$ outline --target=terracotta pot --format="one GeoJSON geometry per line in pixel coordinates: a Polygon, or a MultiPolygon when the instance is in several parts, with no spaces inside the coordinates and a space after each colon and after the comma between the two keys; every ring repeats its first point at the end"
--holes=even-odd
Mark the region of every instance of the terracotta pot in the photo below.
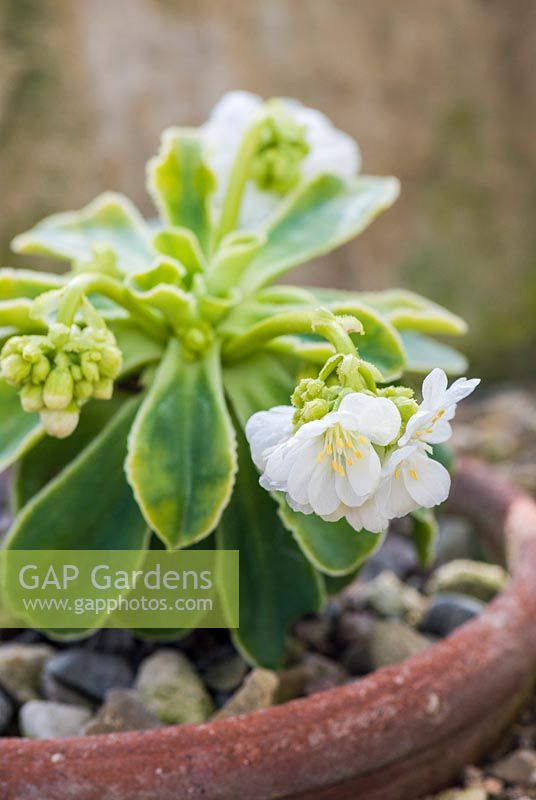
{"type": "Polygon", "coordinates": [[[475,462],[461,462],[454,486],[452,506],[476,521],[491,545],[504,552],[513,577],[509,586],[482,614],[427,651],[396,666],[385,668],[349,685],[246,716],[197,726],[168,727],[164,730],[46,741],[3,739],[0,745],[0,799],[5,800],[156,800],[266,800],[273,798],[322,800],[401,800],[419,797],[454,780],[463,765],[481,757],[511,721],[532,684],[536,660],[536,503],[494,475],[491,469],[475,462]]]}

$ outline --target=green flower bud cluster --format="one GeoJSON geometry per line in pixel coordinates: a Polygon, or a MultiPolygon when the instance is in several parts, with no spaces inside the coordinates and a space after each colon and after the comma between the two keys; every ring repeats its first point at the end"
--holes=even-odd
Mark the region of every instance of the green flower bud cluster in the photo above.
{"type": "Polygon", "coordinates": [[[291,401],[296,410],[293,420],[296,428],[306,423],[323,417],[329,412],[337,409],[344,396],[353,392],[362,392],[388,398],[394,403],[400,413],[403,432],[408,421],[418,409],[418,405],[414,398],[414,393],[411,388],[403,386],[391,386],[381,389],[375,383],[381,379],[381,375],[375,366],[353,355],[336,354],[328,360],[316,378],[302,378],[298,383],[291,397],[291,401]]]}
{"type": "Polygon", "coordinates": [[[294,121],[291,116],[277,106],[266,120],[261,132],[259,147],[252,163],[252,176],[260,189],[277,192],[283,194],[290,190],[299,181],[301,173],[301,163],[310,150],[305,137],[305,128],[294,121]]]}
{"type": "Polygon", "coordinates": [[[331,410],[340,390],[340,387],[334,386],[327,386],[325,382],[319,378],[312,379],[306,378],[299,381],[292,395],[291,400],[296,409],[294,417],[294,423],[297,427],[308,422],[321,418],[331,410]]]}
{"type": "Polygon", "coordinates": [[[401,416],[403,425],[403,430],[411,417],[415,414],[419,407],[417,402],[414,398],[414,392],[411,388],[402,386],[392,386],[378,391],[378,395],[391,399],[397,407],[401,416]]]}
{"type": "Polygon", "coordinates": [[[113,382],[121,368],[123,358],[112,333],[105,327],[66,325],[54,322],[46,335],[26,335],[10,337],[0,353],[0,375],[6,382],[20,390],[19,394],[22,407],[26,412],[39,412],[45,429],[52,436],[63,438],[71,434],[77,426],[81,406],[91,398],[109,399],[113,392],[113,382]]]}

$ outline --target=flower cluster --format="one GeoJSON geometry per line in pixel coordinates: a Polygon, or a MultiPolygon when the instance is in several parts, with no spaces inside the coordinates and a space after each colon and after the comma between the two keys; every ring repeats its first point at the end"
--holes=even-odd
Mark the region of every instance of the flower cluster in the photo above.
{"type": "Polygon", "coordinates": [[[335,128],[326,116],[317,110],[306,107],[297,101],[283,98],[264,102],[259,96],[243,91],[227,93],[217,104],[202,129],[206,146],[207,159],[217,179],[216,205],[220,206],[227,191],[229,179],[245,136],[259,119],[263,119],[258,145],[252,159],[251,172],[246,190],[240,223],[244,227],[256,226],[274,210],[283,195],[301,180],[310,180],[320,174],[327,173],[350,179],[358,173],[361,159],[357,145],[351,137],[335,128]]]}
{"type": "Polygon", "coordinates": [[[424,380],[420,406],[412,400],[410,391],[400,387],[376,391],[341,391],[329,410],[330,398],[322,397],[306,401],[325,411],[309,421],[303,421],[303,411],[292,406],[281,406],[252,415],[245,428],[255,464],[262,473],[261,485],[268,490],[284,492],[291,508],[306,514],[314,513],[329,521],[336,521],[344,517],[355,530],[384,531],[392,518],[403,516],[419,508],[431,508],[443,502],[450,491],[450,476],[444,466],[432,458],[432,445],[444,442],[452,435],[451,422],[458,403],[475,389],[480,380],[460,378],[449,388],[444,370],[434,369],[424,380]]]}
{"type": "Polygon", "coordinates": [[[20,390],[21,407],[28,412],[39,412],[44,428],[51,435],[61,439],[69,436],[77,426],[81,407],[90,398],[109,399],[113,392],[113,382],[121,369],[122,357],[112,333],[105,327],[67,325],[56,322],[50,325],[47,335],[26,335],[10,337],[0,353],[0,375],[6,382],[20,390]]]}

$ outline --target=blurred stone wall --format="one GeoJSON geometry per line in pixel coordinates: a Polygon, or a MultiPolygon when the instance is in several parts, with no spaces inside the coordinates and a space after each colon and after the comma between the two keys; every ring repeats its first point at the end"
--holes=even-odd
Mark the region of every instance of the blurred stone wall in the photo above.
{"type": "Polygon", "coordinates": [[[356,288],[379,288],[400,284],[428,294],[466,316],[472,327],[465,348],[473,359],[473,370],[499,380],[536,373],[535,181],[536,171],[536,81],[533,68],[536,49],[536,3],[532,0],[271,0],[0,0],[0,247],[4,263],[27,263],[8,254],[8,240],[47,213],[82,205],[107,187],[128,193],[149,214],[151,206],[144,192],[144,163],[157,147],[160,130],[171,123],[199,124],[223,91],[241,87],[269,96],[290,95],[323,110],[361,143],[365,172],[399,175],[404,190],[398,204],[357,240],[323,262],[297,272],[296,279],[356,288]]]}

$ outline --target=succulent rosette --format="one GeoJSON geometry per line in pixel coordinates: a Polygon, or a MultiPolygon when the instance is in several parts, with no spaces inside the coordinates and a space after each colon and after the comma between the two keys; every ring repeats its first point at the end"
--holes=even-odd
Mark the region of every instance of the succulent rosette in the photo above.
{"type": "Polygon", "coordinates": [[[0,470],[14,465],[14,522],[4,546],[11,549],[119,549],[130,553],[125,569],[138,568],[150,547],[230,549],[240,550],[240,627],[232,636],[249,661],[275,668],[283,658],[288,625],[295,616],[320,609],[334,582],[349,580],[378,546],[390,519],[410,512],[418,518],[419,536],[432,543],[434,526],[430,510],[448,494],[449,476],[436,459],[449,434],[456,403],[474,389],[475,382],[459,380],[448,389],[446,376],[465,372],[465,358],[435,336],[464,334],[465,322],[442,307],[408,291],[350,292],[276,284],[285,273],[353,239],[397,199],[399,188],[396,178],[361,175],[358,145],[319,112],[287,99],[264,100],[242,92],[224,96],[203,127],[165,130],[160,151],[148,164],[148,188],[160,216],[147,222],[123,196],[106,192],[80,211],[54,214],[14,240],[17,253],[58,258],[68,266],[64,274],[7,268],[0,270],[0,470]],[[413,394],[416,376],[429,373],[420,404],[413,394]]]}

